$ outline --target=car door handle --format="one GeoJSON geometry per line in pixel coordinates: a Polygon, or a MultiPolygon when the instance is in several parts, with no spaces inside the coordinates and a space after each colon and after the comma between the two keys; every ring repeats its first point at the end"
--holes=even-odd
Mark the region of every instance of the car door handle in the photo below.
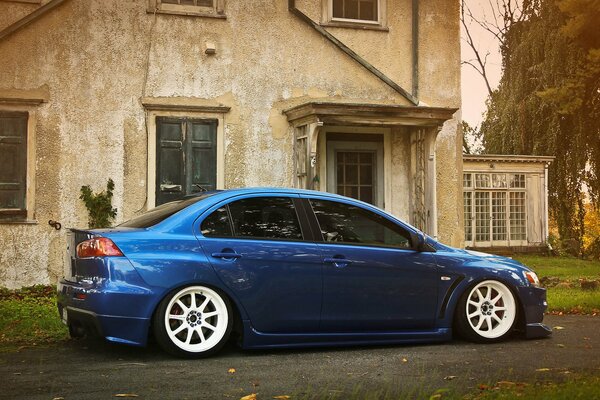
{"type": "Polygon", "coordinates": [[[332,257],[334,258],[324,258],[323,262],[326,263],[330,263],[334,264],[334,266],[342,268],[343,267],[345,267],[351,263],[352,263],[352,261],[348,259],[344,258],[332,257]]]}
{"type": "Polygon", "coordinates": [[[215,258],[230,259],[235,259],[240,258],[243,256],[241,254],[230,252],[219,252],[215,253],[212,253],[211,256],[215,258]]]}

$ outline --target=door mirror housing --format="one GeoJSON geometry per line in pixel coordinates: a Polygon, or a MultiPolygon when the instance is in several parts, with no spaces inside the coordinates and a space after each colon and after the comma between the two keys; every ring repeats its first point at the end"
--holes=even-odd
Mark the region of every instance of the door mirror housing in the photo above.
{"type": "Polygon", "coordinates": [[[424,235],[421,231],[416,233],[411,233],[411,238],[413,245],[414,249],[419,252],[436,252],[435,248],[427,242],[425,234],[424,235]]]}

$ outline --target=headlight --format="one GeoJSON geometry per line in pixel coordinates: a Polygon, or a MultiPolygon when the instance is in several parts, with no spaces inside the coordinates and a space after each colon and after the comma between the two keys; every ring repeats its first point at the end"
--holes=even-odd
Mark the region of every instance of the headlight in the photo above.
{"type": "Polygon", "coordinates": [[[536,273],[531,271],[528,271],[524,273],[525,276],[532,286],[538,287],[540,286],[540,282],[536,273]]]}

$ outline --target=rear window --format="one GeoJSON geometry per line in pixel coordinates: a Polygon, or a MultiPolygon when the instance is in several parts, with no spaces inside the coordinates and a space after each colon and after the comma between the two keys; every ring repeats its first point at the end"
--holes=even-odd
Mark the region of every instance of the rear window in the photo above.
{"type": "Polygon", "coordinates": [[[117,226],[119,227],[140,228],[147,228],[156,225],[172,215],[197,202],[206,199],[217,192],[208,192],[201,195],[182,199],[164,204],[150,210],[117,226]]]}

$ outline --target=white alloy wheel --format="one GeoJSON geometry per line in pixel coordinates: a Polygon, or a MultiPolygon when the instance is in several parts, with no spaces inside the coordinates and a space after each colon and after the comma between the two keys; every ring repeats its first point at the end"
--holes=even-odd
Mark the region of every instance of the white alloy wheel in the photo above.
{"type": "Polygon", "coordinates": [[[215,291],[209,288],[201,286],[192,286],[183,289],[172,296],[166,307],[164,315],[164,328],[171,342],[181,350],[191,353],[202,353],[210,350],[219,344],[228,331],[229,317],[227,305],[221,296],[215,291]]]}
{"type": "Polygon", "coordinates": [[[516,316],[516,303],[513,295],[509,288],[501,282],[493,280],[487,280],[476,285],[470,292],[466,300],[465,308],[465,313],[468,323],[475,334],[483,338],[490,339],[496,339],[501,337],[507,333],[513,326],[516,316]]]}

